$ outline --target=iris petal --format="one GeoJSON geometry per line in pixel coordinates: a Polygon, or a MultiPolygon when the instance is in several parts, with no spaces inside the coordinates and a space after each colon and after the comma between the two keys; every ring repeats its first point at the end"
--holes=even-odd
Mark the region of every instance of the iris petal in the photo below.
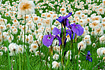
{"type": "Polygon", "coordinates": [[[75,23],[71,25],[72,27],[72,31],[78,35],[79,36],[81,36],[83,34],[84,30],[81,26],[82,25],[76,24],[75,23]]]}
{"type": "Polygon", "coordinates": [[[61,33],[61,32],[58,28],[54,27],[54,29],[52,31],[53,35],[57,35],[61,33]]]}
{"type": "Polygon", "coordinates": [[[54,37],[57,38],[59,41],[59,47],[62,43],[61,38],[57,35],[54,37]]]}
{"type": "Polygon", "coordinates": [[[92,62],[92,57],[90,57],[91,53],[90,55],[90,51],[87,51],[86,60],[90,60],[88,61],[92,62]]]}
{"type": "Polygon", "coordinates": [[[72,12],[69,13],[69,14],[65,16],[65,20],[66,19],[72,15],[72,12]]]}
{"type": "Polygon", "coordinates": [[[61,16],[57,19],[55,19],[61,23],[64,21],[64,16],[61,16]]]}
{"type": "Polygon", "coordinates": [[[48,47],[51,45],[52,45],[52,44],[54,37],[53,35],[49,34],[50,35],[45,35],[42,40],[43,44],[48,47]]]}

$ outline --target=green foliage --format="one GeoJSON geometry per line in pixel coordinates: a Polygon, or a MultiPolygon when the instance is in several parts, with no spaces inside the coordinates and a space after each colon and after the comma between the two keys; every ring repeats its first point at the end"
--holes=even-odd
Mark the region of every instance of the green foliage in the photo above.
{"type": "MultiPolygon", "coordinates": [[[[29,47],[28,48],[26,51],[26,53],[21,54],[21,53],[14,56],[9,56],[9,52],[2,52],[4,53],[3,56],[0,56],[0,70],[11,70],[11,66],[13,69],[14,70],[28,70],[26,69],[30,70],[28,69],[33,70],[48,70],[46,69],[50,70],[48,69],[50,68],[46,67],[45,63],[40,61],[40,56],[35,56],[35,53],[30,53],[29,51],[29,47]]],[[[86,61],[86,56],[84,56],[80,54],[80,56],[79,60],[81,60],[81,63],[80,64],[82,69],[91,70],[95,65],[99,63],[98,60],[100,60],[97,58],[97,54],[96,52],[97,48],[102,47],[100,46],[105,46],[105,44],[103,44],[97,43],[96,49],[95,47],[93,50],[92,45],[88,46],[87,47],[85,51],[84,52],[86,55],[87,53],[87,51],[90,50],[90,53],[91,51],[93,61],[92,62],[86,61]]],[[[71,61],[69,61],[65,60],[65,65],[67,61],[67,66],[66,70],[74,70],[72,69],[76,70],[77,68],[78,63],[77,62],[75,59],[74,63],[74,67],[73,64],[72,65],[71,61]]],[[[47,46],[42,45],[41,48],[41,52],[42,52],[47,55],[44,57],[42,57],[42,60],[47,60],[48,62],[49,48],[45,47],[47,46]]],[[[73,45],[74,49],[74,53],[77,55],[78,54],[77,43],[81,41],[83,39],[79,37],[76,43],[73,44],[74,46],[73,45]]],[[[51,10],[56,10],[57,12],[57,6],[56,4],[55,9],[53,9],[46,4],[43,6],[48,6],[44,9],[43,9],[45,13],[46,8],[47,9],[49,10],[53,11],[51,10]]],[[[6,17],[3,15],[2,17],[7,19],[8,22],[7,23],[13,24],[10,17],[6,17]]],[[[3,42],[4,46],[8,47],[9,44],[8,41],[5,41],[3,42]]],[[[70,47],[69,49],[70,45],[69,41],[66,45],[66,49],[64,50],[70,49],[70,47]]],[[[94,42],[94,41],[96,38],[97,37],[91,36],[91,40],[93,44],[94,42]]],[[[41,15],[37,9],[35,9],[35,13],[39,16],[41,16],[41,15]]],[[[15,42],[17,41],[17,35],[14,35],[15,39],[12,41],[15,42]]],[[[104,62],[103,62],[99,65],[101,69],[102,67],[103,69],[104,62]]],[[[75,11],[79,10],[80,9],[76,9],[74,7],[76,6],[73,6],[71,7],[75,9],[75,11]]],[[[17,44],[23,44],[20,40],[17,44]]],[[[60,70],[63,68],[58,68],[60,69],[51,69],[54,70],[60,70]]],[[[97,67],[93,69],[97,70],[99,68],[97,67]]],[[[12,0],[10,0],[11,6],[12,4],[12,0]]],[[[85,8],[87,9],[88,7],[86,4],[85,8]]],[[[85,2],[87,0],[80,0],[85,2]]],[[[1,2],[4,4],[5,2],[6,1],[1,2]]],[[[21,31],[18,31],[18,35],[20,32],[21,31]]],[[[60,12],[58,11],[57,13],[59,14],[60,12]]],[[[105,15],[102,15],[103,18],[105,15]]],[[[98,5],[101,3],[97,3],[98,5]]],[[[29,45],[28,43],[27,46],[30,46],[29,45]]],[[[60,58],[61,58],[60,56],[59,60],[60,62],[60,58]]],[[[39,2],[44,1],[42,0],[39,2]]],[[[88,30],[91,31],[91,29],[88,30]]],[[[69,0],[72,1],[74,0],[69,0]]],[[[96,12],[91,12],[94,13],[96,12]]],[[[101,60],[102,60],[102,58],[100,59],[101,60]]],[[[53,1],[52,3],[54,3],[53,1]]]]}

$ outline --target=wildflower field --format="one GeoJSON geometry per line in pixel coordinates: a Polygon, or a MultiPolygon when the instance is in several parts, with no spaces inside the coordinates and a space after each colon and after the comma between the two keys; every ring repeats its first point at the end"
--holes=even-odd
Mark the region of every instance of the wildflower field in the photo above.
{"type": "Polygon", "coordinates": [[[105,70],[105,0],[0,0],[0,70],[105,70]]]}

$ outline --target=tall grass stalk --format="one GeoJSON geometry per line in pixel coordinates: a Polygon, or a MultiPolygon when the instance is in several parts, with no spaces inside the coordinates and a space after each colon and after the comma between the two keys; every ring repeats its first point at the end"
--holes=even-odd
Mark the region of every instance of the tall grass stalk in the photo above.
{"type": "Polygon", "coordinates": [[[27,64],[28,70],[30,70],[30,66],[29,59],[27,52],[25,45],[25,30],[26,18],[26,13],[25,15],[25,19],[24,30],[24,47],[26,52],[27,64]]]}
{"type": "Polygon", "coordinates": [[[19,53],[19,70],[21,70],[21,55],[20,54],[22,53],[19,53]]]}
{"type": "Polygon", "coordinates": [[[6,44],[7,48],[8,52],[7,50],[8,56],[8,58],[9,70],[11,70],[11,64],[9,52],[8,44],[6,44]]]}

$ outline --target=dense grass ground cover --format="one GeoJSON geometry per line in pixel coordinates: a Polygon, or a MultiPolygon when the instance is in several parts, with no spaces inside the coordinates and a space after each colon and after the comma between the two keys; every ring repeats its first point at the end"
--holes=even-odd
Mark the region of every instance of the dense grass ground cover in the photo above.
{"type": "MultiPolygon", "coordinates": [[[[42,56],[40,55],[35,55],[36,51],[34,52],[30,52],[30,47],[29,47],[31,44],[27,42],[25,45],[28,47],[23,50],[26,51],[22,53],[18,53],[12,56],[10,56],[9,45],[12,43],[17,43],[15,44],[24,46],[24,41],[23,42],[22,37],[19,41],[18,35],[21,35],[22,30],[17,27],[18,31],[16,34],[14,34],[11,32],[10,36],[11,35],[15,38],[10,42],[8,42],[8,39],[4,40],[3,41],[0,45],[1,45],[0,51],[3,52],[3,55],[0,56],[0,70],[31,70],[50,70],[50,61],[48,61],[48,56],[50,56],[49,48],[43,45],[42,41],[40,41],[41,46],[40,47],[42,48],[38,48],[37,51],[40,50],[42,54],[42,56]],[[7,47],[7,52],[6,52],[2,50],[2,46],[5,47],[7,47]],[[49,63],[49,65],[47,65],[47,66],[45,65],[49,63]],[[46,61],[43,61],[44,60],[46,61]]],[[[90,51],[92,59],[92,62],[88,62],[90,61],[86,60],[86,56],[82,56],[84,55],[80,53],[79,55],[80,57],[75,59],[73,59],[73,64],[71,60],[66,60],[64,57],[64,66],[65,66],[64,70],[81,70],[83,69],[88,70],[92,70],[105,69],[105,67],[104,60],[103,62],[99,62],[103,60],[103,57],[105,55],[100,56],[100,58],[96,58],[98,57],[97,53],[97,49],[101,47],[105,47],[105,43],[100,43],[100,40],[96,40],[99,38],[103,35],[105,34],[103,33],[102,35],[92,35],[91,36],[92,28],[88,25],[91,23],[89,23],[85,26],[89,26],[88,28],[89,28],[91,44],[90,45],[86,45],[86,49],[81,51],[82,52],[85,54],[87,54],[87,51],[90,51]],[[95,48],[91,45],[94,43],[96,44],[96,46],[95,48]],[[78,62],[78,60],[80,61],[82,62],[78,62]],[[79,66],[80,64],[80,68],[79,66]]],[[[54,9],[46,3],[40,6],[46,6],[46,8],[42,8],[35,9],[35,14],[40,17],[42,13],[39,12],[39,10],[43,9],[43,13],[45,13],[47,8],[48,11],[54,11],[57,15],[58,18],[60,13],[61,15],[61,12],[59,11],[62,6],[63,5],[58,5],[54,5],[54,9]],[[59,10],[57,10],[57,7],[59,6],[59,10]]],[[[78,55],[78,49],[77,47],[79,42],[81,42],[83,40],[84,36],[80,36],[77,38],[77,42],[76,43],[74,38],[73,48],[74,58],[75,58],[75,55],[78,55]]],[[[0,14],[3,19],[7,19],[7,24],[5,24],[5,26],[10,23],[12,28],[13,23],[14,24],[13,20],[9,14],[9,16],[5,16],[6,11],[2,11],[4,12],[3,14],[1,10],[0,9],[0,14]]],[[[83,9],[75,7],[75,3],[72,6],[71,3],[71,2],[76,2],[72,0],[68,0],[70,4],[72,9],[73,10],[66,10],[66,13],[72,12],[73,11],[74,13],[71,15],[74,16],[75,12],[80,10],[84,10],[83,9]]],[[[33,36],[33,41],[39,40],[38,39],[38,35],[36,38],[36,34],[32,35],[32,33],[34,33],[35,30],[31,30],[33,32],[26,33],[27,37],[29,34],[33,36]]],[[[66,48],[63,49],[66,51],[71,50],[71,41],[68,41],[66,44],[66,48]]],[[[89,4],[96,4],[96,6],[99,6],[103,2],[100,0],[99,1],[95,0],[94,2],[90,3],[89,4]]],[[[63,70],[62,65],[62,63],[60,63],[60,67],[58,68],[52,68],[52,70],[63,70]]],[[[89,17],[91,17],[92,14],[96,13],[96,15],[98,15],[97,12],[92,10],[91,14],[88,15],[86,12],[85,16],[86,15],[89,17]]],[[[41,0],[36,3],[34,0],[35,6],[39,7],[38,4],[43,2],[43,0],[41,0]]],[[[24,26],[21,21],[21,20],[25,20],[23,18],[21,19],[16,19],[19,21],[20,25],[22,25],[24,26]]],[[[7,31],[11,29],[10,28],[6,28],[4,31],[0,31],[3,33],[4,32],[9,32],[7,31]]],[[[11,6],[15,6],[11,3],[16,2],[15,0],[13,1],[11,0],[9,1],[11,6]]],[[[82,4],[84,5],[84,9],[88,9],[88,4],[82,4]]],[[[61,62],[62,57],[60,55],[59,58],[57,61],[57,62],[61,62]]],[[[52,4],[54,4],[56,0],[54,1],[48,1],[52,4]]],[[[103,19],[105,15],[103,14],[99,14],[103,19]]],[[[37,30],[41,27],[34,26],[36,27],[33,27],[37,30]]],[[[53,28],[54,22],[57,20],[53,20],[52,25],[53,28]]],[[[5,4],[6,2],[7,1],[2,1],[2,4],[5,4]]],[[[84,0],[79,0],[82,2],[82,1],[85,3],[87,2],[84,0]]],[[[61,4],[63,2],[64,4],[63,0],[61,0],[60,3],[61,4]]],[[[42,35],[42,36],[46,35],[46,33],[42,35]]],[[[54,50],[53,54],[56,53],[54,50]]],[[[17,17],[17,14],[14,16],[17,17]]],[[[81,2],[77,2],[78,4],[81,2]]],[[[35,25],[38,23],[34,23],[35,25]]],[[[2,7],[6,8],[5,6],[2,7]]],[[[66,0],[65,3],[67,2],[66,0]]],[[[17,10],[16,12],[18,12],[17,10]]],[[[102,31],[104,32],[104,30],[102,31]]],[[[52,61],[54,61],[53,59],[52,61]]]]}

